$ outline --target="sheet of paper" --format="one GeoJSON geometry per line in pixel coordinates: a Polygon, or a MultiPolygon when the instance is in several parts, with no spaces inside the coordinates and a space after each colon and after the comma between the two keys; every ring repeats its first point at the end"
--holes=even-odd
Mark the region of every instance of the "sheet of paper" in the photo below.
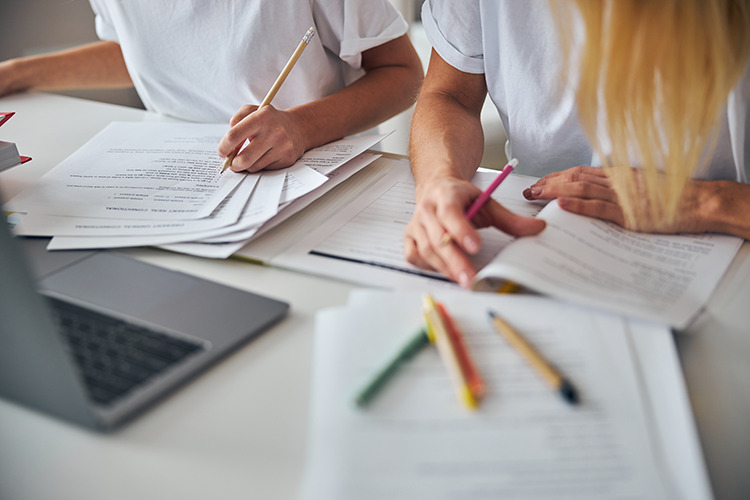
{"type": "MultiPolygon", "coordinates": [[[[227,258],[235,253],[242,252],[238,257],[258,262],[268,263],[272,257],[277,255],[300,237],[316,227],[319,219],[327,217],[326,207],[342,207],[341,200],[356,196],[359,191],[360,184],[346,186],[345,191],[338,190],[335,195],[323,196],[379,158],[379,154],[364,153],[347,162],[342,166],[330,172],[327,176],[329,180],[318,189],[289,203],[280,206],[279,213],[259,228],[255,227],[226,236],[242,238],[231,242],[213,242],[204,240],[161,246],[166,250],[209,258],[227,258]],[[298,215],[295,219],[270,235],[265,235],[294,215],[298,215]],[[310,206],[310,213],[307,208],[316,201],[314,209],[310,206]],[[262,235],[261,241],[256,241],[262,235]]],[[[362,175],[369,177],[379,174],[380,169],[367,169],[362,175]]],[[[385,164],[392,160],[383,160],[385,164]]]]}
{"type": "Polygon", "coordinates": [[[328,180],[327,176],[303,165],[296,165],[285,170],[286,176],[281,198],[280,203],[286,203],[305,195],[318,188],[328,180]]]}
{"type": "Polygon", "coordinates": [[[21,212],[101,218],[153,220],[195,219],[209,216],[224,198],[240,183],[244,176],[230,171],[220,173],[222,162],[216,151],[216,146],[227,129],[226,125],[210,124],[148,122],[113,122],[28,189],[9,201],[7,209],[21,212]]]}
{"type": "Polygon", "coordinates": [[[110,236],[106,237],[88,236],[54,236],[48,245],[48,250],[92,249],[101,248],[122,248],[127,247],[161,245],[183,242],[187,242],[202,238],[216,237],[220,235],[250,228],[257,228],[266,220],[275,214],[285,175],[282,170],[261,175],[255,187],[256,194],[251,197],[238,221],[232,225],[218,228],[198,229],[177,234],[157,234],[134,236],[110,236]]]}
{"type": "MultiPolygon", "coordinates": [[[[668,341],[651,345],[658,350],[649,361],[636,360],[631,332],[642,327],[615,316],[593,312],[543,298],[442,291],[437,293],[465,333],[467,344],[488,386],[488,394],[477,412],[469,412],[459,404],[436,350],[429,347],[408,363],[364,411],[353,406],[353,395],[376,369],[422,324],[419,293],[365,293],[346,307],[321,312],[316,322],[308,460],[301,498],[307,499],[532,498],[675,498],[676,484],[689,475],[705,475],[705,468],[679,465],[687,463],[665,448],[647,401],[639,363],[655,362],[675,349],[668,341]],[[552,392],[518,354],[490,327],[485,314],[490,308],[502,315],[528,338],[575,383],[582,397],[581,405],[573,408],[552,392]]],[[[644,333],[670,339],[668,329],[649,326],[644,333]]],[[[693,444],[680,450],[697,454],[694,433],[678,437],[693,444]]],[[[663,397],[681,389],[678,385],[658,385],[663,397]]],[[[689,498],[711,498],[704,489],[689,498]]],[[[678,365],[667,363],[669,369],[678,371],[678,365]]],[[[677,384],[678,375],[667,379],[677,384]]]]}
{"type": "Polygon", "coordinates": [[[15,234],[29,236],[87,236],[98,237],[178,234],[219,228],[237,223],[259,179],[262,174],[252,174],[247,176],[233,192],[223,200],[210,216],[201,219],[164,221],[165,220],[124,220],[36,214],[19,214],[20,221],[15,230],[15,234]]]}
{"type": "Polygon", "coordinates": [[[691,235],[661,235],[630,232],[610,223],[565,212],[553,201],[539,215],[547,221],[547,228],[536,237],[519,239],[502,251],[498,258],[478,273],[479,286],[494,287],[492,278],[501,277],[515,281],[538,291],[566,300],[580,302],[604,309],[684,329],[705,304],[743,242],[740,238],[713,234],[691,235]]]}
{"type": "MultiPolygon", "coordinates": [[[[351,203],[348,207],[332,217],[286,252],[273,260],[274,264],[299,270],[318,273],[370,285],[402,288],[455,286],[437,273],[424,271],[408,263],[403,255],[403,233],[414,212],[414,182],[409,169],[395,170],[351,203]]],[[[514,174],[508,177],[492,196],[509,209],[521,214],[532,216],[539,212],[542,205],[525,201],[521,192],[535,180],[531,177],[514,174]]],[[[485,265],[513,239],[494,229],[479,230],[483,241],[481,252],[471,259],[477,269],[485,265]]],[[[498,174],[494,171],[479,171],[471,181],[484,190],[498,174]]]]}
{"type": "Polygon", "coordinates": [[[306,152],[297,163],[313,169],[319,173],[328,176],[335,170],[373,146],[387,137],[391,133],[378,135],[360,135],[348,137],[314,148],[306,152]]]}
{"type": "Polygon", "coordinates": [[[655,433],[659,436],[661,444],[660,450],[670,477],[679,479],[670,483],[672,498],[688,500],[712,499],[712,492],[695,422],[692,413],[692,409],[673,336],[663,334],[664,328],[649,323],[630,321],[630,333],[637,362],[643,377],[646,397],[655,421],[655,433]]]}

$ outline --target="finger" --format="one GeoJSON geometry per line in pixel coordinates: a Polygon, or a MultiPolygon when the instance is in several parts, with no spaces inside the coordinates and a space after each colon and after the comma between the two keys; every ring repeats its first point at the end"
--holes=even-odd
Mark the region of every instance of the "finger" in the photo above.
{"type": "Polygon", "coordinates": [[[596,218],[613,222],[625,228],[625,221],[623,212],[621,208],[618,204],[601,200],[593,200],[577,198],[570,198],[565,197],[557,199],[559,206],[564,210],[581,215],[596,218]]]}
{"type": "MultiPolygon", "coordinates": [[[[468,288],[475,273],[472,263],[462,248],[452,241],[447,243],[443,242],[446,231],[442,218],[430,217],[421,220],[429,243],[429,249],[427,254],[428,260],[435,268],[449,278],[457,282],[463,287],[468,288]]],[[[421,254],[423,249],[420,247],[421,254]]]]}
{"type": "Polygon", "coordinates": [[[404,240],[404,256],[409,263],[417,267],[428,270],[435,270],[420,254],[418,250],[417,244],[413,237],[405,235],[404,240]]]}
{"type": "Polygon", "coordinates": [[[258,120],[254,118],[258,115],[249,114],[238,122],[231,126],[218,145],[218,152],[221,157],[226,157],[235,150],[242,147],[246,140],[253,141],[262,131],[262,127],[258,120]]]}
{"type": "Polygon", "coordinates": [[[457,205],[451,204],[452,205],[443,206],[438,215],[438,217],[442,224],[443,230],[441,237],[441,243],[444,245],[452,241],[456,242],[464,251],[470,254],[475,254],[480,250],[481,244],[481,238],[478,232],[470,220],[466,217],[465,212],[459,209],[457,205]]]}
{"type": "Polygon", "coordinates": [[[596,183],[584,181],[550,184],[539,186],[533,186],[529,188],[531,199],[542,200],[549,200],[564,197],[578,198],[592,200],[600,200],[612,203],[615,203],[617,199],[615,192],[611,187],[596,183]]]}
{"type": "Polygon", "coordinates": [[[512,212],[494,200],[490,200],[483,209],[488,218],[487,225],[490,225],[508,234],[515,236],[528,236],[537,234],[545,228],[546,224],[544,220],[533,217],[529,217],[521,216],[512,212]]]}
{"type": "Polygon", "coordinates": [[[266,145],[260,138],[256,138],[237,154],[234,159],[230,168],[235,172],[247,171],[253,173],[260,171],[266,166],[274,162],[273,154],[270,146],[266,145]]]}
{"type": "Polygon", "coordinates": [[[424,269],[433,270],[446,274],[447,268],[441,257],[434,249],[430,242],[426,231],[420,220],[414,218],[407,227],[404,238],[405,242],[405,254],[408,261],[414,265],[424,269]]]}
{"type": "Polygon", "coordinates": [[[276,170],[285,168],[291,165],[284,157],[279,157],[276,148],[271,148],[253,163],[251,164],[245,165],[245,161],[241,159],[236,171],[240,171],[244,170],[249,172],[254,173],[264,170],[276,170]]]}
{"type": "Polygon", "coordinates": [[[234,126],[247,116],[249,115],[258,109],[258,106],[252,105],[243,105],[232,117],[230,120],[230,126],[234,126]]]}
{"type": "Polygon", "coordinates": [[[588,167],[578,166],[558,172],[554,172],[540,179],[522,193],[525,198],[530,200],[539,199],[544,186],[570,183],[577,182],[584,182],[599,185],[605,187],[610,187],[611,185],[609,178],[602,168],[594,167],[588,167]]]}
{"type": "Polygon", "coordinates": [[[582,180],[589,180],[594,181],[598,179],[603,182],[608,179],[605,170],[599,167],[583,166],[578,166],[559,171],[553,172],[539,179],[535,184],[540,185],[557,182],[572,182],[582,180]]]}
{"type": "Polygon", "coordinates": [[[253,126],[246,126],[246,122],[241,122],[228,130],[220,142],[217,149],[220,156],[224,158],[228,156],[233,152],[239,151],[245,143],[245,140],[253,142],[258,131],[253,126]]]}

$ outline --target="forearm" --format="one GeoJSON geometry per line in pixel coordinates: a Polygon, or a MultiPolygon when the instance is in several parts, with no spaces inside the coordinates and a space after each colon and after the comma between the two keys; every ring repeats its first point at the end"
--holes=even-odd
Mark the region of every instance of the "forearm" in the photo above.
{"type": "Polygon", "coordinates": [[[433,50],[427,75],[416,105],[412,123],[410,139],[410,159],[419,197],[422,186],[438,178],[470,179],[478,167],[482,157],[484,138],[480,117],[487,91],[484,75],[464,73],[444,61],[437,52],[433,50]]]}
{"type": "Polygon", "coordinates": [[[54,53],[15,59],[7,62],[9,78],[8,91],[41,90],[61,90],[79,88],[120,88],[132,86],[132,81],[127,71],[119,44],[113,42],[101,41],[54,53]]]}
{"type": "Polygon", "coordinates": [[[456,101],[453,97],[438,91],[427,91],[421,93],[413,116],[410,140],[410,155],[413,174],[418,187],[437,177],[456,177],[462,179],[468,179],[472,177],[482,158],[484,138],[479,114],[456,101]]]}
{"type": "Polygon", "coordinates": [[[343,89],[327,97],[289,109],[299,127],[305,142],[305,150],[342,137],[369,129],[405,110],[414,103],[423,78],[423,71],[418,57],[407,37],[404,36],[376,48],[366,51],[363,55],[363,66],[366,72],[362,77],[343,89]]]}
{"type": "Polygon", "coordinates": [[[294,115],[294,120],[300,127],[305,138],[305,150],[374,127],[380,123],[406,109],[414,102],[419,86],[414,84],[408,68],[388,67],[374,70],[340,91],[330,96],[287,110],[294,115]]]}

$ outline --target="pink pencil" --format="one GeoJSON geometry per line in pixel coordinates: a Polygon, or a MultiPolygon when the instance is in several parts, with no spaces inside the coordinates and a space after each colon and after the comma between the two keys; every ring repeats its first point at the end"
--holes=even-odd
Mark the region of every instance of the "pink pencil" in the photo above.
{"type": "Polygon", "coordinates": [[[471,220],[488,200],[490,199],[492,193],[513,170],[518,164],[518,159],[513,158],[503,169],[487,189],[475,200],[466,213],[467,219],[471,220]]]}

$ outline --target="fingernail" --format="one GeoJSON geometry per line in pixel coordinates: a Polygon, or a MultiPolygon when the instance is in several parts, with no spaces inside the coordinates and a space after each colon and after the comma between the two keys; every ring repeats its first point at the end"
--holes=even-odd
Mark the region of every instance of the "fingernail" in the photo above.
{"type": "Polygon", "coordinates": [[[532,186],[530,189],[530,190],[532,197],[538,197],[540,194],[541,196],[542,188],[537,186],[532,186]]]}
{"type": "Polygon", "coordinates": [[[522,195],[523,193],[524,198],[529,199],[533,198],[532,197],[530,188],[527,188],[523,190],[522,195]]]}
{"type": "Polygon", "coordinates": [[[472,238],[468,236],[463,239],[464,246],[471,254],[476,253],[479,249],[479,244],[472,238]]]}

